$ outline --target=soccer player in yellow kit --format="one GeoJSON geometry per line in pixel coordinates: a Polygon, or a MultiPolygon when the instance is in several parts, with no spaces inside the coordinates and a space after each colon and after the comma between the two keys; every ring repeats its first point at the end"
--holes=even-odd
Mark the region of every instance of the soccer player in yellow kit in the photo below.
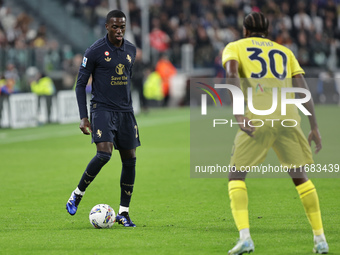
{"type": "MultiPolygon", "coordinates": [[[[261,13],[253,12],[245,17],[243,31],[244,38],[228,44],[223,51],[222,64],[226,70],[227,82],[241,88],[247,99],[247,87],[252,87],[253,103],[254,108],[258,110],[266,110],[271,108],[273,98],[273,88],[278,88],[279,94],[282,88],[289,88],[293,87],[309,89],[303,76],[304,72],[293,54],[289,49],[266,38],[269,24],[267,18],[261,13]]],[[[282,165],[291,168],[295,165],[300,166],[313,163],[312,154],[310,146],[313,140],[316,145],[315,154],[321,149],[321,138],[316,121],[312,99],[302,105],[312,114],[308,116],[311,128],[307,141],[300,127],[300,118],[297,108],[294,104],[287,104],[287,115],[281,115],[280,102],[280,96],[278,96],[278,109],[268,115],[255,115],[247,108],[245,115],[234,115],[240,127],[236,135],[230,164],[240,170],[241,166],[255,166],[263,162],[269,149],[273,148],[282,165]],[[284,127],[279,123],[284,119],[293,119],[298,124],[294,127],[284,127]],[[262,126],[254,122],[264,120],[262,126]],[[275,119],[281,121],[264,121],[267,119],[275,119]],[[248,120],[253,120],[248,124],[248,120]]],[[[229,181],[228,188],[232,214],[240,235],[240,240],[227,254],[236,255],[255,250],[254,244],[251,238],[249,229],[248,200],[247,190],[245,182],[246,172],[237,171],[229,173],[229,181]]],[[[290,169],[289,173],[297,189],[309,221],[312,227],[314,236],[314,253],[328,253],[329,248],[324,234],[317,192],[312,182],[308,179],[303,167],[296,169],[290,169]]],[[[295,93],[287,93],[287,98],[294,99],[295,93]]],[[[301,92],[302,99],[306,96],[301,92]]]]}

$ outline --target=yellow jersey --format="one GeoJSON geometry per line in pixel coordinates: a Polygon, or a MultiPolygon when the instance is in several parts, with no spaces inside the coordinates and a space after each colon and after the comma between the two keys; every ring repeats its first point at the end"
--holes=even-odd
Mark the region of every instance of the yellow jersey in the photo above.
{"type": "MultiPolygon", "coordinates": [[[[247,107],[246,116],[252,119],[266,119],[270,118],[283,119],[294,119],[300,122],[300,118],[296,106],[291,104],[287,104],[287,114],[284,116],[281,115],[281,88],[292,87],[292,77],[298,74],[305,74],[291,50],[286,47],[276,43],[268,39],[259,37],[248,37],[228,44],[223,50],[222,59],[222,64],[225,69],[226,62],[230,60],[236,60],[238,63],[238,70],[241,83],[241,88],[247,102],[248,88],[252,88],[253,107],[258,110],[267,110],[271,108],[273,101],[273,88],[277,88],[277,107],[274,113],[265,116],[252,114],[247,107]]],[[[286,98],[291,99],[295,98],[295,93],[287,93],[286,98]]]]}

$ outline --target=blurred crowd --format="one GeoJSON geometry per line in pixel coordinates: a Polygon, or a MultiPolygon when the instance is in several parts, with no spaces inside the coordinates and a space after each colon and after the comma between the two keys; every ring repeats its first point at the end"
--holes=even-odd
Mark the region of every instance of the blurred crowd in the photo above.
{"type": "Polygon", "coordinates": [[[62,51],[59,42],[54,38],[49,36],[45,24],[42,24],[32,16],[20,10],[20,13],[15,5],[16,12],[14,12],[10,1],[0,0],[0,95],[8,94],[12,93],[32,91],[31,83],[33,77],[28,73],[29,67],[35,67],[40,75],[34,74],[37,80],[39,75],[45,77],[48,72],[62,69],[65,59],[71,59],[72,55],[67,52],[67,47],[64,47],[66,50],[62,51]]]}
{"type": "MultiPolygon", "coordinates": [[[[181,45],[190,44],[194,46],[195,67],[211,67],[213,63],[213,58],[228,42],[236,40],[242,37],[243,17],[251,11],[261,11],[267,16],[271,23],[269,38],[290,48],[303,66],[316,66],[323,67],[329,65],[335,68],[338,64],[336,57],[339,53],[340,0],[250,0],[150,0],[150,21],[150,42],[154,51],[162,52],[170,51],[171,60],[178,68],[180,64],[181,45]]],[[[108,6],[108,0],[74,0],[67,3],[72,4],[75,15],[83,17],[87,22],[99,27],[103,27],[108,6]]],[[[137,46],[141,47],[142,36],[141,32],[141,10],[139,5],[140,1],[129,1],[131,25],[137,46]]]]}
{"type": "MultiPolygon", "coordinates": [[[[128,4],[131,30],[137,47],[141,48],[142,37],[149,36],[151,48],[151,67],[154,69],[161,56],[166,55],[175,68],[181,68],[182,45],[191,44],[194,51],[194,67],[216,68],[216,75],[223,76],[220,64],[220,54],[225,45],[242,37],[242,24],[244,16],[252,11],[262,11],[270,21],[269,38],[290,48],[296,56],[302,66],[319,67],[325,70],[335,71],[339,65],[340,47],[339,43],[340,35],[340,0],[281,0],[183,0],[149,0],[149,35],[142,34],[141,23],[141,0],[129,0],[128,4]]],[[[0,81],[6,80],[8,73],[15,76],[16,83],[23,77],[28,66],[34,65],[43,73],[55,70],[64,71],[63,84],[64,88],[72,88],[74,83],[83,52],[73,53],[70,46],[64,45],[48,33],[46,26],[24,12],[16,14],[3,2],[6,0],[0,0],[0,81]],[[16,75],[7,70],[16,70],[16,75]]],[[[70,15],[84,20],[86,24],[100,34],[105,35],[105,20],[109,7],[109,0],[58,0],[70,15]]],[[[120,1],[116,1],[118,9],[120,1]]]]}

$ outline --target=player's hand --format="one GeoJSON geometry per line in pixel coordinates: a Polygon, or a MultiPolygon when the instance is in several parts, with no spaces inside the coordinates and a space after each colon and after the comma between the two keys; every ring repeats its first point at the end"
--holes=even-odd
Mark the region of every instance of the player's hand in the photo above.
{"type": "Polygon", "coordinates": [[[312,129],[309,134],[308,137],[308,141],[310,146],[311,146],[311,142],[314,141],[316,145],[315,148],[315,153],[317,154],[321,149],[322,148],[321,137],[319,130],[316,128],[317,129],[312,129]]]}
{"type": "Polygon", "coordinates": [[[80,128],[82,133],[87,135],[91,135],[89,134],[92,133],[91,125],[88,119],[89,118],[85,118],[81,119],[81,121],[79,127],[80,128]]]}
{"type": "Polygon", "coordinates": [[[255,128],[248,125],[248,123],[249,119],[246,117],[242,115],[235,115],[235,117],[237,121],[238,123],[239,121],[239,126],[241,130],[248,134],[250,137],[254,137],[253,131],[254,133],[255,129],[255,128]],[[244,124],[246,125],[243,125],[244,124]]]}

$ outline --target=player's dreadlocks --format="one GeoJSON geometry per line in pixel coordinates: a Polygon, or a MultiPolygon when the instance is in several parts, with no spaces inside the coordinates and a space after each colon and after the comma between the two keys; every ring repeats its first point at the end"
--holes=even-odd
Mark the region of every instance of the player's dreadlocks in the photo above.
{"type": "Polygon", "coordinates": [[[260,12],[252,12],[246,16],[243,23],[244,27],[252,33],[250,34],[262,34],[266,36],[267,36],[268,32],[269,23],[266,17],[260,12]]]}

